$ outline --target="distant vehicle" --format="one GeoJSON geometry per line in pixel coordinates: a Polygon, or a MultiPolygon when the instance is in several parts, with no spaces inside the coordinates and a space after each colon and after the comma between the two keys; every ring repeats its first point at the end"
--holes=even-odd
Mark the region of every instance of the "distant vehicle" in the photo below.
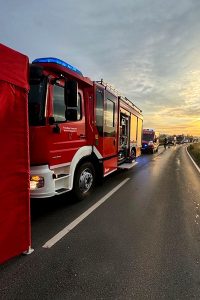
{"type": "Polygon", "coordinates": [[[159,143],[159,133],[157,132],[153,129],[143,129],[142,143],[142,147],[141,149],[142,153],[149,152],[153,154],[153,153],[158,151],[159,143]]]}
{"type": "Polygon", "coordinates": [[[178,144],[182,144],[184,140],[184,135],[177,135],[176,138],[176,143],[178,144]]]}
{"type": "Polygon", "coordinates": [[[166,139],[168,139],[168,145],[174,145],[175,144],[174,137],[172,136],[170,136],[166,139]]]}

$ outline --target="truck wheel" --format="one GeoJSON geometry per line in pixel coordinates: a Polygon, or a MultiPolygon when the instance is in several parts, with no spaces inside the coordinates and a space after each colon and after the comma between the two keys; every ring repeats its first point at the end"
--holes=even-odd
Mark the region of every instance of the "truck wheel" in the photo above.
{"type": "Polygon", "coordinates": [[[136,160],[136,152],[134,148],[132,148],[131,151],[131,155],[132,161],[135,160],[136,160]]]}
{"type": "Polygon", "coordinates": [[[73,190],[78,200],[82,200],[86,198],[92,191],[94,189],[95,181],[95,170],[91,162],[85,162],[79,167],[75,174],[74,181],[74,186],[73,190]]]}

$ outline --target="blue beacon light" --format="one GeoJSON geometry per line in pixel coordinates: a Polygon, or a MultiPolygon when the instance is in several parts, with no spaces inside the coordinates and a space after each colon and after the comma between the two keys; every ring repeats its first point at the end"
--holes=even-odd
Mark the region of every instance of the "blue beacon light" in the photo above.
{"type": "Polygon", "coordinates": [[[80,70],[79,70],[75,67],[69,64],[68,63],[56,58],[51,57],[47,57],[45,58],[38,58],[32,61],[32,63],[55,63],[71,70],[77,73],[82,76],[83,76],[83,75],[80,70]]]}

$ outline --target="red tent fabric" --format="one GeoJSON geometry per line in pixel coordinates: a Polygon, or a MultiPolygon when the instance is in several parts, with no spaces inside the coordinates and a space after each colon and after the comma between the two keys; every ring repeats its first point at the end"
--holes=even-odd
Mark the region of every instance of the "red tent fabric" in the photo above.
{"type": "Polygon", "coordinates": [[[0,164],[1,168],[0,175],[0,263],[1,263],[14,256],[19,254],[28,249],[31,243],[30,226],[30,199],[29,180],[30,176],[29,151],[28,116],[28,72],[29,62],[28,57],[1,44],[0,45],[0,148],[1,152],[0,159],[0,164]]]}
{"type": "Polygon", "coordinates": [[[0,43],[0,80],[2,80],[10,83],[18,87],[20,87],[24,89],[29,90],[28,77],[28,66],[29,62],[28,57],[0,43]]]}

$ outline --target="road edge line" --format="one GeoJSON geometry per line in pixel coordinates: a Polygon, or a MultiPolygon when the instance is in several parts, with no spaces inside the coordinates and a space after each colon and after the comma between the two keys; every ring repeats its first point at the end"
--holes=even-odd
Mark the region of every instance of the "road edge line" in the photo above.
{"type": "Polygon", "coordinates": [[[192,157],[189,153],[188,149],[187,149],[189,146],[186,147],[186,151],[191,160],[198,171],[200,174],[200,169],[192,157]]]}
{"type": "Polygon", "coordinates": [[[129,178],[127,178],[124,180],[119,184],[103,197],[92,206],[83,213],[73,221],[55,235],[45,243],[42,247],[45,248],[49,249],[50,248],[54,245],[66,235],[81,222],[90,214],[95,210],[102,204],[119,189],[129,180],[131,179],[129,178]]]}

